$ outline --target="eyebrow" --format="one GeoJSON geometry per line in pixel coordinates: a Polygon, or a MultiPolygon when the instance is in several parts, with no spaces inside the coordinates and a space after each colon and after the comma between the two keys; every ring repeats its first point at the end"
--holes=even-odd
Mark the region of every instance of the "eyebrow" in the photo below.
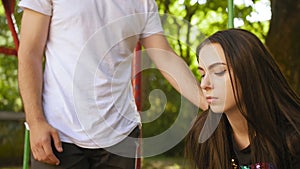
{"type": "MultiPolygon", "coordinates": [[[[227,65],[225,63],[221,62],[216,62],[218,63],[214,63],[209,66],[208,67],[209,71],[210,70],[215,67],[219,65],[227,65]]],[[[198,69],[204,71],[204,68],[203,68],[199,66],[198,65],[198,69]]]]}

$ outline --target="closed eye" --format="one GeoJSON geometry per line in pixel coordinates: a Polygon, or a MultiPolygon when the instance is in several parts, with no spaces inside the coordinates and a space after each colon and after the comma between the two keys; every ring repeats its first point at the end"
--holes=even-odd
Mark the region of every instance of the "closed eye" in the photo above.
{"type": "Polygon", "coordinates": [[[213,73],[216,74],[214,75],[220,76],[224,75],[226,71],[227,70],[223,70],[223,71],[213,73]]]}

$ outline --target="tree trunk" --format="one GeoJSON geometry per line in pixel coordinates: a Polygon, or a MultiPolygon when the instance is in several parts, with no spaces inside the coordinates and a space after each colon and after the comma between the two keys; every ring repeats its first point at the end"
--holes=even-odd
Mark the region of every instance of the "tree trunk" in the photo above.
{"type": "Polygon", "coordinates": [[[297,93],[300,94],[300,0],[271,0],[272,16],[270,25],[270,29],[266,41],[266,45],[267,45],[277,61],[283,73],[288,80],[290,84],[297,93]]]}

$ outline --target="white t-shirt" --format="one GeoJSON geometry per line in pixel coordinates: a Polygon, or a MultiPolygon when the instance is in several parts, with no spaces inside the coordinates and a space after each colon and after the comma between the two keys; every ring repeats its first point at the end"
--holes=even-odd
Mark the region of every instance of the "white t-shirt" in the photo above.
{"type": "Polygon", "coordinates": [[[44,75],[43,98],[43,106],[45,115],[49,123],[58,130],[62,141],[72,143],[85,148],[103,148],[111,146],[123,140],[135,127],[141,123],[140,117],[136,108],[132,92],[131,81],[131,68],[133,51],[139,39],[158,33],[163,31],[161,25],[155,0],[35,0],[22,0],[18,5],[23,8],[28,8],[43,14],[51,16],[51,19],[48,38],[45,50],[46,62],[44,75]]]}

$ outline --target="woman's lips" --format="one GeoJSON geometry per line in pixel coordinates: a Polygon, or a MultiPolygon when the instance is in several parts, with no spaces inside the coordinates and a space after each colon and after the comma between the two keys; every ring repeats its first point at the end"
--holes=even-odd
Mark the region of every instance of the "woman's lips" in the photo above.
{"type": "Polygon", "coordinates": [[[208,103],[213,103],[216,99],[217,101],[217,97],[209,96],[207,96],[206,99],[208,103]]]}

